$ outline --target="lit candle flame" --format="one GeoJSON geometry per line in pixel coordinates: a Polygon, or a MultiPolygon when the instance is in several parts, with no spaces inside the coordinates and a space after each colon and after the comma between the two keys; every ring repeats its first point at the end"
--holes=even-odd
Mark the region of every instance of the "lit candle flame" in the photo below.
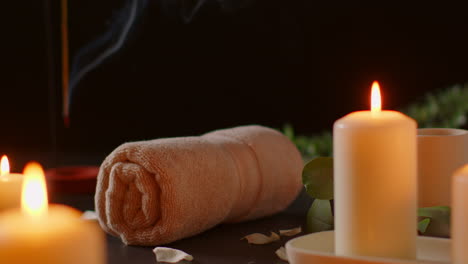
{"type": "Polygon", "coordinates": [[[0,176],[3,176],[9,174],[10,170],[10,167],[8,159],[6,155],[3,155],[0,162],[0,176]]]}
{"type": "Polygon", "coordinates": [[[35,162],[31,162],[26,165],[24,172],[24,177],[22,189],[21,209],[24,214],[35,217],[39,217],[45,215],[48,209],[48,202],[46,186],[44,172],[41,165],[35,162]]]}
{"type": "Polygon", "coordinates": [[[376,81],[374,81],[372,85],[371,92],[371,111],[372,113],[376,113],[381,111],[381,100],[380,87],[378,82],[376,81]]]}

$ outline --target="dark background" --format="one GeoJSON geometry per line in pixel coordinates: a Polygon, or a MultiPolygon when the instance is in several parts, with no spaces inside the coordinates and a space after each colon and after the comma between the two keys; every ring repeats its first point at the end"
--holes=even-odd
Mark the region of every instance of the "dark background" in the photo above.
{"type": "MultiPolygon", "coordinates": [[[[196,5],[196,0],[162,0],[140,1],[146,3],[124,47],[83,79],[76,87],[71,105],[71,127],[65,128],[61,117],[59,1],[43,1],[28,2],[10,1],[2,12],[3,40],[1,97],[0,153],[17,155],[17,171],[26,157],[16,153],[39,153],[35,160],[54,152],[54,166],[66,163],[66,155],[97,157],[92,162],[98,161],[120,144],[126,141],[200,134],[214,129],[254,123],[279,128],[290,122],[299,134],[310,134],[331,129],[334,120],[351,111],[368,108],[370,84],[375,79],[379,80],[383,89],[384,109],[398,109],[428,92],[468,80],[468,15],[465,5],[449,2],[428,3],[367,1],[253,0],[207,0],[190,22],[181,19],[182,5],[196,5]]],[[[104,1],[82,0],[69,2],[69,29],[71,57],[84,45],[109,28],[116,13],[125,6],[125,1],[104,1]]]]}

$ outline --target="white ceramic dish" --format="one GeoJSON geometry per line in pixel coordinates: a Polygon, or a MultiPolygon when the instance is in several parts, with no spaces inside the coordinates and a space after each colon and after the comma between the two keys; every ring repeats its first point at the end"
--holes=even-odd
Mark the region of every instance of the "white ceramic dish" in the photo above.
{"type": "Polygon", "coordinates": [[[286,243],[286,250],[290,264],[394,264],[400,264],[404,263],[413,264],[417,263],[422,264],[446,264],[451,263],[450,256],[450,250],[451,244],[449,239],[436,238],[419,236],[417,239],[417,260],[403,260],[382,258],[370,257],[348,257],[335,255],[334,250],[334,230],[305,235],[291,240],[286,243]]]}

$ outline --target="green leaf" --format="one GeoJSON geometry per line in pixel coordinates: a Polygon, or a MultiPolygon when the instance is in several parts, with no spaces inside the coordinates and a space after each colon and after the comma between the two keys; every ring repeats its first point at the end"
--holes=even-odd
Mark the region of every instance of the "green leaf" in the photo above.
{"type": "Polygon", "coordinates": [[[418,223],[418,231],[422,234],[424,234],[426,231],[431,221],[431,219],[430,218],[426,218],[424,219],[418,223]]]}
{"type": "Polygon", "coordinates": [[[292,141],[294,141],[295,137],[294,129],[293,128],[291,124],[287,123],[283,126],[283,134],[287,137],[292,141]]]}
{"type": "Polygon", "coordinates": [[[305,165],[302,175],[302,180],[308,194],[314,198],[322,200],[333,200],[333,159],[329,157],[319,157],[314,159],[305,165]]]}
{"type": "Polygon", "coordinates": [[[427,207],[418,209],[418,216],[420,219],[430,219],[430,223],[424,233],[424,235],[428,236],[443,237],[450,237],[450,215],[451,211],[449,206],[437,206],[435,207],[427,207]]]}
{"type": "Polygon", "coordinates": [[[417,121],[420,128],[431,127],[445,127],[460,128],[466,126],[467,122],[468,106],[466,103],[468,99],[468,83],[464,85],[455,85],[451,87],[437,91],[431,91],[419,100],[411,104],[402,111],[406,113],[417,121]]]}
{"type": "Polygon", "coordinates": [[[322,231],[331,230],[334,228],[334,222],[332,209],[331,202],[333,201],[325,200],[315,199],[312,204],[307,214],[307,232],[318,232],[322,231]]]}

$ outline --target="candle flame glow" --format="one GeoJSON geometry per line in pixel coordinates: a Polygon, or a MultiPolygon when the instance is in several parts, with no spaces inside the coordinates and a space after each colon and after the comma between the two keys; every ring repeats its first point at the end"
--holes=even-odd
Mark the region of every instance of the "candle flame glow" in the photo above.
{"type": "Polygon", "coordinates": [[[381,105],[382,105],[381,101],[380,86],[378,82],[376,81],[374,81],[372,85],[371,92],[371,112],[375,113],[381,111],[381,105]]]}
{"type": "Polygon", "coordinates": [[[31,162],[26,165],[24,172],[24,177],[22,189],[21,209],[24,214],[34,217],[38,217],[42,216],[46,214],[48,209],[48,202],[46,186],[44,172],[41,165],[35,162],[31,162]]]}
{"type": "Polygon", "coordinates": [[[10,167],[8,159],[6,155],[3,155],[0,162],[0,176],[5,176],[3,175],[9,174],[10,170],[10,167]]]}

